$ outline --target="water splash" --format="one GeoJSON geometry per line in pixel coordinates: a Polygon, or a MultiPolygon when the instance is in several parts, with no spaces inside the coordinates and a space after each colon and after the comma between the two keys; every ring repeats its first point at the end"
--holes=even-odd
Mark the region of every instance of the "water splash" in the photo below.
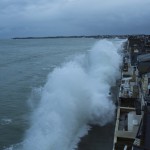
{"type": "Polygon", "coordinates": [[[8,118],[2,118],[0,121],[0,125],[8,125],[12,123],[12,119],[8,118]]]}
{"type": "Polygon", "coordinates": [[[41,99],[38,105],[34,111],[31,118],[31,128],[27,131],[23,145],[23,150],[70,150],[74,149],[82,136],[86,134],[90,128],[89,128],[88,124],[95,124],[104,125],[109,122],[113,119],[115,107],[110,98],[109,93],[110,88],[115,82],[119,74],[119,66],[121,62],[121,57],[118,53],[118,50],[121,49],[122,41],[115,41],[101,40],[91,49],[87,55],[76,56],[73,60],[67,63],[63,64],[60,68],[56,68],[53,72],[49,74],[47,81],[45,85],[42,90],[41,99]]]}

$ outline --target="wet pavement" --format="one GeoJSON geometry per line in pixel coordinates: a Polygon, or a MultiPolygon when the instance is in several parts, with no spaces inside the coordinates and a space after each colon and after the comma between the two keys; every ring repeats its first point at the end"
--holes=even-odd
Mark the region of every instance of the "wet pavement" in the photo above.
{"type": "MultiPolygon", "coordinates": [[[[113,146],[114,133],[115,125],[115,117],[113,122],[102,127],[94,125],[95,126],[90,126],[92,127],[88,134],[89,135],[87,135],[82,138],[81,137],[81,141],[78,145],[78,149],[76,150],[112,150],[113,146]]],[[[116,86],[113,86],[111,89],[112,99],[115,104],[116,102],[118,90],[118,84],[120,83],[116,83],[116,86]]]]}
{"type": "Polygon", "coordinates": [[[113,145],[114,129],[114,123],[110,124],[109,124],[103,127],[97,126],[92,126],[92,128],[86,136],[82,138],[80,144],[79,142],[78,150],[112,150],[113,145]]]}

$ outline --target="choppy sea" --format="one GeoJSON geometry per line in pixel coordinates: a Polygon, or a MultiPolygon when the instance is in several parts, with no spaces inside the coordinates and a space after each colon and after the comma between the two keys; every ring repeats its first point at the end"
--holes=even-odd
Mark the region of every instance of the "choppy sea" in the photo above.
{"type": "Polygon", "coordinates": [[[62,38],[58,39],[32,39],[14,40],[10,39],[6,40],[0,40],[0,150],[71,150],[75,149],[84,150],[111,150],[113,139],[114,120],[115,112],[115,107],[110,94],[110,88],[115,85],[116,78],[119,78],[119,67],[121,63],[121,51],[124,40],[116,39],[104,39],[102,40],[90,38],[62,38]]]}

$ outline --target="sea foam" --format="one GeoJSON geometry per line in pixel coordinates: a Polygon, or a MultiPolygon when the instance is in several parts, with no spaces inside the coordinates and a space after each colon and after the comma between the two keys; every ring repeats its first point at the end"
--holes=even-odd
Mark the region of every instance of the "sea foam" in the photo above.
{"type": "Polygon", "coordinates": [[[109,95],[110,87],[114,84],[116,80],[119,76],[119,67],[121,63],[121,57],[119,53],[120,52],[123,41],[115,40],[111,41],[105,40],[101,40],[94,45],[94,46],[88,53],[88,54],[77,56],[71,61],[64,64],[60,67],[54,69],[49,75],[47,81],[45,85],[41,91],[41,98],[33,113],[31,117],[31,127],[27,130],[23,144],[23,150],[71,150],[75,148],[81,137],[87,133],[90,128],[88,124],[97,124],[101,126],[113,120],[114,113],[115,107],[109,95]]]}

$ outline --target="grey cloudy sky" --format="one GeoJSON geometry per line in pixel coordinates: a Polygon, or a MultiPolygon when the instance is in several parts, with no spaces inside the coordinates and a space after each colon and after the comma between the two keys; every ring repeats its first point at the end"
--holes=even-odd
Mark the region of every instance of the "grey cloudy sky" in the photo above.
{"type": "Polygon", "coordinates": [[[150,0],[0,0],[0,37],[18,37],[29,36],[45,36],[68,35],[80,35],[115,34],[139,34],[143,33],[146,34],[150,34],[150,0]]]}

